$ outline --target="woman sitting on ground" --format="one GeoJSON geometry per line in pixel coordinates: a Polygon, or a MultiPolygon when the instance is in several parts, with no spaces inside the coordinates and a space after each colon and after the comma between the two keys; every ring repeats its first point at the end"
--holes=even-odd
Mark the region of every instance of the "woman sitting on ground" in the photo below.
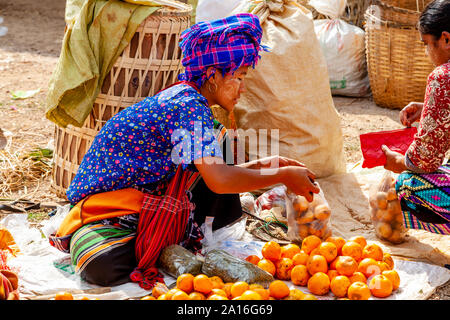
{"type": "Polygon", "coordinates": [[[444,162],[447,153],[450,149],[450,0],[435,0],[428,5],[421,14],[419,21],[419,31],[428,56],[436,67],[429,76],[425,96],[424,103],[411,103],[401,110],[400,117],[402,124],[409,127],[415,122],[419,121],[418,132],[408,150],[405,156],[390,150],[384,145],[383,149],[387,158],[385,168],[396,173],[400,173],[396,185],[396,190],[401,204],[406,228],[421,229],[434,233],[450,235],[450,164],[444,162]]]}
{"type": "MultiPolygon", "coordinates": [[[[200,180],[188,187],[192,192],[192,201],[195,206],[192,224],[201,225],[206,216],[214,216],[215,229],[241,218],[242,212],[239,201],[239,193],[255,190],[282,183],[295,193],[304,196],[310,201],[319,190],[313,182],[315,175],[302,164],[294,160],[276,156],[233,166],[224,160],[230,151],[225,149],[226,130],[213,131],[222,127],[213,117],[210,106],[218,104],[229,112],[233,109],[244,89],[244,79],[249,67],[254,67],[258,61],[262,31],[257,15],[239,14],[223,19],[195,24],[182,34],[180,45],[183,55],[184,74],[180,75],[180,82],[123,110],[108,121],[96,137],[84,158],[67,192],[68,199],[75,206],[60,227],[51,244],[71,254],[72,262],[83,279],[89,282],[101,285],[115,285],[129,281],[129,276],[136,265],[134,241],[137,235],[137,228],[145,194],[164,194],[164,188],[174,175],[181,163],[183,170],[198,171],[200,180]],[[278,163],[277,170],[263,171],[274,162],[278,163]],[[83,212],[84,220],[75,222],[83,212]],[[86,212],[92,213],[88,220],[86,212]]],[[[188,237],[198,237],[198,232],[192,232],[188,237]]]]}

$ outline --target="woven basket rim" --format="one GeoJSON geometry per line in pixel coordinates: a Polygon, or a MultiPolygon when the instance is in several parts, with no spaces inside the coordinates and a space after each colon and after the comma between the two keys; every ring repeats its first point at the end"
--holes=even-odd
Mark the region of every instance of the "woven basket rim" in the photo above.
{"type": "MultiPolygon", "coordinates": [[[[396,21],[384,20],[371,14],[367,12],[363,15],[367,21],[374,21],[391,28],[402,29],[413,29],[418,30],[417,24],[413,24],[401,23],[396,21]]],[[[368,25],[370,24],[366,24],[366,28],[368,25]]]]}
{"type": "Polygon", "coordinates": [[[191,5],[185,4],[185,8],[181,9],[177,8],[171,8],[166,6],[160,8],[155,11],[152,15],[161,16],[179,16],[190,15],[193,9],[191,5]]]}
{"type": "Polygon", "coordinates": [[[397,7],[383,2],[384,1],[378,0],[373,0],[372,6],[373,5],[378,5],[382,7],[386,7],[387,9],[395,11],[403,14],[420,15],[421,12],[418,10],[412,10],[404,8],[397,7]]]}

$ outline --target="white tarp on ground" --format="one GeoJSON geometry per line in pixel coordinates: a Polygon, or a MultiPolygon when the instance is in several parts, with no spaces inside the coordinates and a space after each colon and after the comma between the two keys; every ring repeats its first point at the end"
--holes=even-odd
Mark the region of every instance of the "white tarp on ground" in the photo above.
{"type": "MultiPolygon", "coordinates": [[[[61,290],[73,292],[76,299],[82,296],[109,300],[140,298],[150,293],[134,283],[130,283],[110,288],[103,288],[81,281],[78,276],[73,273],[68,256],[49,245],[45,236],[36,228],[30,227],[24,214],[10,214],[0,222],[10,231],[21,251],[21,255],[9,261],[9,266],[19,273],[19,288],[22,299],[29,299],[43,297],[50,299],[53,294],[61,290]]],[[[450,278],[450,270],[427,263],[395,259],[395,268],[399,273],[401,280],[400,288],[389,299],[426,299],[434,292],[436,288],[446,283],[450,278]]],[[[242,258],[252,254],[260,254],[263,242],[253,241],[247,232],[240,240],[231,240],[221,242],[215,246],[242,258]]],[[[166,274],[165,279],[167,285],[171,284],[176,280],[166,274]]],[[[328,296],[320,297],[320,299],[335,299],[331,292],[328,296]]],[[[306,287],[296,287],[304,292],[308,292],[306,287]]],[[[294,287],[291,282],[286,282],[290,287],[294,287]]]]}

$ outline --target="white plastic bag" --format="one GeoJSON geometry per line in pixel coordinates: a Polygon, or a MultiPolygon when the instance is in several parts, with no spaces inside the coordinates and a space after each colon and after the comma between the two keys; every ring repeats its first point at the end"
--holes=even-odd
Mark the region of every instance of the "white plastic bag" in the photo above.
{"type": "Polygon", "coordinates": [[[196,23],[204,21],[214,20],[224,18],[232,14],[231,13],[241,0],[198,0],[196,11],[196,23]]]}
{"type": "Polygon", "coordinates": [[[202,245],[202,253],[205,253],[213,249],[220,247],[224,241],[241,240],[245,234],[246,228],[246,223],[247,219],[245,216],[242,218],[228,225],[214,231],[212,230],[212,226],[214,217],[210,216],[207,216],[204,223],[202,224],[200,228],[204,235],[204,237],[201,241],[202,245]]]}
{"type": "Polygon", "coordinates": [[[365,34],[363,30],[338,18],[344,13],[346,5],[346,0],[310,0],[309,4],[320,13],[331,19],[319,19],[314,21],[314,28],[327,62],[331,91],[333,95],[339,95],[357,97],[362,97],[370,95],[370,84],[367,69],[365,51],[365,34]]]}

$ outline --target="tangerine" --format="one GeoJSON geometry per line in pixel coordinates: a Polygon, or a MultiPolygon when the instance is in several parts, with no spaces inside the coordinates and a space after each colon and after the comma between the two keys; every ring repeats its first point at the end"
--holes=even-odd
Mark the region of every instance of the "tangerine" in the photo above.
{"type": "Polygon", "coordinates": [[[394,267],[394,261],[392,257],[389,253],[384,253],[383,256],[383,262],[387,263],[391,271],[394,267]]]}
{"type": "MultiPolygon", "coordinates": [[[[152,296],[148,295],[143,297],[139,300],[156,300],[156,298],[152,296]]],[[[89,300],[89,298],[85,297],[83,297],[82,300],[89,300]]]]}
{"type": "Polygon", "coordinates": [[[360,248],[365,248],[365,247],[367,244],[367,242],[364,236],[354,236],[350,238],[349,241],[353,241],[357,243],[362,247],[360,248]]]}
{"type": "Polygon", "coordinates": [[[307,261],[309,257],[310,256],[303,251],[301,251],[293,256],[292,260],[294,265],[306,265],[307,261]]]}
{"type": "Polygon", "coordinates": [[[158,300],[169,300],[171,299],[167,299],[167,298],[166,294],[164,294],[160,295],[157,299],[158,300]]]}
{"type": "Polygon", "coordinates": [[[326,273],[320,272],[318,272],[311,276],[311,277],[308,281],[307,286],[309,291],[314,294],[317,295],[324,295],[328,293],[330,288],[330,281],[326,273]]]}
{"type": "Polygon", "coordinates": [[[369,288],[366,283],[360,282],[353,282],[349,287],[347,293],[347,295],[350,300],[367,300],[371,297],[371,292],[369,288]]]}
{"type": "Polygon", "coordinates": [[[188,294],[189,294],[193,291],[194,287],[193,280],[194,280],[194,276],[193,275],[189,273],[179,275],[176,282],[176,287],[181,290],[188,294]]]}
{"type": "Polygon", "coordinates": [[[378,245],[374,243],[365,246],[362,252],[362,259],[367,258],[371,258],[377,261],[382,261],[383,259],[383,252],[382,248],[378,245]]]}
{"type": "Polygon", "coordinates": [[[399,288],[400,284],[400,278],[397,272],[398,271],[392,270],[382,271],[382,275],[388,278],[391,282],[393,286],[393,291],[397,290],[399,288]]]}
{"type": "Polygon", "coordinates": [[[362,260],[361,260],[358,266],[358,271],[364,274],[365,277],[368,278],[372,276],[380,274],[381,272],[380,268],[377,262],[372,258],[366,258],[362,260]]]}
{"type": "Polygon", "coordinates": [[[210,279],[213,285],[213,288],[222,289],[224,285],[224,284],[223,280],[219,277],[217,276],[213,276],[211,277],[210,278],[210,279]]]}
{"type": "Polygon", "coordinates": [[[170,289],[166,294],[165,292],[165,300],[171,300],[173,295],[176,293],[181,291],[181,290],[177,288],[172,288],[174,289],[170,289]]]}
{"type": "Polygon", "coordinates": [[[189,300],[206,300],[206,298],[202,293],[198,292],[193,292],[189,294],[189,300]]]}
{"type": "Polygon", "coordinates": [[[275,265],[276,267],[276,276],[278,279],[285,280],[289,280],[291,276],[291,270],[293,267],[293,261],[289,258],[281,258],[281,259],[277,261],[275,265]]]}
{"type": "Polygon", "coordinates": [[[73,295],[69,292],[64,291],[60,291],[55,294],[55,300],[74,300],[73,295]]]}
{"type": "Polygon", "coordinates": [[[167,293],[169,290],[167,286],[163,283],[159,282],[157,282],[154,286],[152,290],[152,295],[156,298],[157,298],[161,295],[167,293]]]}
{"type": "Polygon", "coordinates": [[[262,298],[260,294],[252,290],[246,290],[245,293],[244,291],[240,297],[240,300],[262,300],[262,298]]]}
{"type": "Polygon", "coordinates": [[[361,259],[362,255],[362,248],[360,244],[356,242],[352,241],[349,241],[345,243],[342,248],[342,255],[345,256],[349,256],[353,258],[357,261],[358,261],[361,259]]]}
{"type": "Polygon", "coordinates": [[[371,292],[372,295],[376,297],[383,298],[387,297],[392,293],[393,289],[393,285],[391,281],[386,276],[382,275],[376,275],[370,280],[369,284],[369,288],[371,292]]]}
{"type": "Polygon", "coordinates": [[[298,254],[301,250],[299,246],[291,243],[281,247],[281,258],[286,258],[293,259],[294,255],[298,254]]]}
{"type": "Polygon", "coordinates": [[[222,289],[223,290],[224,290],[227,295],[228,300],[229,299],[233,298],[231,296],[231,286],[235,283],[231,282],[226,282],[228,283],[225,283],[222,289]]]}
{"type": "Polygon", "coordinates": [[[325,257],[325,258],[327,262],[328,263],[332,262],[337,256],[337,248],[335,244],[331,242],[322,242],[319,246],[319,254],[325,257]]]}
{"type": "Polygon", "coordinates": [[[337,270],[328,270],[327,274],[330,280],[331,281],[334,277],[339,276],[339,272],[338,274],[337,270]]]}
{"type": "Polygon", "coordinates": [[[310,275],[305,265],[298,265],[296,267],[295,265],[291,271],[291,280],[294,285],[305,286],[306,286],[310,277],[310,275]]]}
{"type": "Polygon", "coordinates": [[[314,295],[310,294],[305,294],[302,299],[303,300],[317,300],[317,299],[314,295]]]}
{"type": "Polygon", "coordinates": [[[338,255],[340,255],[343,253],[341,252],[342,246],[347,242],[342,237],[332,236],[330,237],[329,237],[324,241],[329,242],[331,242],[335,244],[338,252],[338,255]]]}
{"type": "Polygon", "coordinates": [[[341,298],[346,296],[347,295],[347,291],[348,289],[351,284],[351,282],[348,277],[339,275],[333,278],[330,283],[330,288],[333,294],[337,297],[341,298]]]}
{"type": "Polygon", "coordinates": [[[213,284],[210,278],[204,274],[199,274],[194,277],[193,281],[194,291],[196,291],[202,293],[206,295],[210,293],[213,288],[213,284]]]}
{"type": "Polygon", "coordinates": [[[271,282],[269,286],[269,290],[270,296],[276,299],[282,299],[286,297],[290,294],[290,290],[286,283],[280,280],[275,280],[271,282]]]}
{"type": "Polygon", "coordinates": [[[328,271],[328,266],[327,261],[324,256],[318,255],[314,255],[309,257],[308,261],[306,266],[308,271],[311,275],[313,275],[318,272],[327,273],[328,271]]]}
{"type": "Polygon", "coordinates": [[[205,300],[229,300],[228,298],[221,295],[215,294],[211,295],[205,300]]]}
{"type": "Polygon", "coordinates": [[[283,300],[301,300],[303,299],[305,295],[301,290],[297,289],[291,289],[289,295],[283,300]]]}
{"type": "Polygon", "coordinates": [[[312,251],[320,245],[322,241],[321,240],[318,236],[312,235],[310,235],[303,239],[302,243],[301,248],[305,253],[309,255],[312,251]]]}
{"type": "Polygon", "coordinates": [[[351,276],[357,270],[358,266],[357,262],[356,261],[353,257],[349,256],[340,256],[336,259],[338,259],[336,263],[336,269],[339,273],[340,275],[351,276]]]}
{"type": "Polygon", "coordinates": [[[276,268],[274,263],[271,261],[267,259],[262,259],[258,262],[257,266],[262,269],[266,271],[272,275],[273,276],[274,276],[276,272],[276,268]]]}
{"type": "Polygon", "coordinates": [[[262,300],[269,300],[270,295],[269,290],[262,288],[256,288],[254,289],[253,290],[253,291],[259,294],[262,300]]]}
{"type": "Polygon", "coordinates": [[[189,300],[189,295],[185,292],[180,290],[180,291],[177,292],[172,295],[171,300],[189,300]]]}
{"type": "Polygon", "coordinates": [[[255,265],[257,265],[260,260],[261,259],[257,256],[255,255],[251,255],[249,256],[248,256],[245,260],[255,265]]]}
{"type": "Polygon", "coordinates": [[[235,298],[242,295],[243,293],[249,289],[249,286],[247,282],[243,281],[237,281],[239,282],[235,282],[231,287],[230,291],[232,298],[235,298]]]}
{"type": "Polygon", "coordinates": [[[349,277],[350,282],[352,283],[356,282],[360,282],[367,283],[367,280],[365,276],[362,272],[357,271],[356,273],[355,271],[353,275],[349,277]]]}
{"type": "Polygon", "coordinates": [[[262,249],[262,256],[266,259],[273,261],[279,260],[281,257],[281,248],[279,244],[277,242],[273,241],[269,241],[264,244],[264,245],[262,249]]]}

